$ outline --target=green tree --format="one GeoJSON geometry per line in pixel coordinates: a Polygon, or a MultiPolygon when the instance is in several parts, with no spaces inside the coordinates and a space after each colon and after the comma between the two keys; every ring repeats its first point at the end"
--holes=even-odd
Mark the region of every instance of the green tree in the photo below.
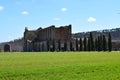
{"type": "Polygon", "coordinates": [[[70,44],[70,51],[73,51],[73,46],[71,41],[70,44]]]}
{"type": "Polygon", "coordinates": [[[103,51],[106,51],[107,49],[107,45],[105,35],[103,35],[103,51]]]}
{"type": "Polygon", "coordinates": [[[87,41],[88,41],[87,47],[89,52],[90,50],[91,52],[91,47],[90,38],[89,36],[87,41]]]}
{"type": "Polygon", "coordinates": [[[110,32],[109,31],[108,38],[108,50],[111,51],[112,51],[112,41],[110,32]]]}
{"type": "Polygon", "coordinates": [[[88,50],[86,48],[86,37],[84,37],[84,51],[88,50]]]}
{"type": "Polygon", "coordinates": [[[98,51],[102,51],[103,49],[103,42],[102,35],[101,35],[99,36],[98,37],[98,51]]]}
{"type": "Polygon", "coordinates": [[[90,38],[89,36],[90,43],[89,47],[90,45],[90,51],[94,51],[94,44],[93,35],[91,31],[90,33],[90,38]]]}
{"type": "Polygon", "coordinates": [[[101,34],[99,40],[100,51],[104,50],[103,49],[103,39],[101,34]]]}
{"type": "Polygon", "coordinates": [[[94,40],[92,32],[90,32],[90,34],[88,38],[88,51],[94,51],[94,40]]]}
{"type": "Polygon", "coordinates": [[[96,37],[95,40],[95,51],[98,51],[98,41],[96,37]]]}
{"type": "Polygon", "coordinates": [[[79,43],[80,47],[79,50],[82,51],[83,49],[82,39],[80,37],[79,43]]]}
{"type": "Polygon", "coordinates": [[[97,50],[100,51],[100,36],[98,36],[97,43],[97,50]]]}

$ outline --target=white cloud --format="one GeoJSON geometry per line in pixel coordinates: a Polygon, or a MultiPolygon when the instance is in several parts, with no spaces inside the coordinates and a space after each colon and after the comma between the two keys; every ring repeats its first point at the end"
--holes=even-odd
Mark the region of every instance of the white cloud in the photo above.
{"type": "Polygon", "coordinates": [[[66,12],[67,10],[67,8],[61,8],[62,13],[63,12],[66,12]]]}
{"type": "Polygon", "coordinates": [[[28,13],[30,12],[24,11],[22,12],[21,13],[21,14],[26,15],[30,14],[28,13]]]}
{"type": "Polygon", "coordinates": [[[87,21],[90,22],[96,22],[96,18],[92,17],[89,17],[87,21]]]}
{"type": "Polygon", "coordinates": [[[1,11],[5,8],[3,6],[0,6],[0,11],[1,11]]]}
{"type": "Polygon", "coordinates": [[[62,20],[59,18],[54,18],[55,22],[56,21],[62,20]]]}

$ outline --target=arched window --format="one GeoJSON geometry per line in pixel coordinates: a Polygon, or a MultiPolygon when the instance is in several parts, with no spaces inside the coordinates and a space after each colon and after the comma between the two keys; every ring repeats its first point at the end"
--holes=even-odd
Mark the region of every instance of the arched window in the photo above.
{"type": "Polygon", "coordinates": [[[4,46],[4,52],[10,52],[10,45],[6,44],[4,46]]]}

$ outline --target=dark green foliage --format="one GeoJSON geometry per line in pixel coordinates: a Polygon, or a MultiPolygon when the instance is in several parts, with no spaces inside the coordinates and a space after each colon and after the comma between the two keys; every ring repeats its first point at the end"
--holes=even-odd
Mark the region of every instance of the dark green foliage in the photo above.
{"type": "Polygon", "coordinates": [[[97,39],[98,43],[97,47],[98,45],[98,49],[96,50],[101,51],[103,50],[103,42],[102,35],[101,35],[99,36],[98,37],[98,41],[97,39]]]}
{"type": "Polygon", "coordinates": [[[108,37],[108,50],[111,51],[112,51],[112,45],[111,34],[109,32],[108,37]]]}
{"type": "Polygon", "coordinates": [[[88,38],[88,51],[94,51],[94,42],[92,32],[90,32],[90,34],[88,38]]]}
{"type": "Polygon", "coordinates": [[[70,44],[70,51],[73,51],[73,46],[71,41],[70,44]]]}
{"type": "Polygon", "coordinates": [[[97,43],[97,47],[98,45],[97,50],[100,51],[100,36],[98,36],[97,43]]]}
{"type": "Polygon", "coordinates": [[[87,45],[88,51],[91,51],[90,39],[90,36],[88,39],[88,47],[87,45]]]}
{"type": "Polygon", "coordinates": [[[98,41],[96,37],[95,40],[95,51],[98,51],[98,41]]]}
{"type": "MultiPolygon", "coordinates": [[[[89,38],[88,36],[87,45],[87,50],[90,51],[106,51],[107,49],[107,42],[105,36],[106,35],[99,35],[96,39],[95,37],[95,42],[93,37],[91,32],[89,38]]],[[[85,42],[84,40],[84,45],[86,45],[85,42]]],[[[84,50],[85,52],[85,49],[84,50]]]]}
{"type": "MultiPolygon", "coordinates": [[[[89,51],[107,51],[107,42],[104,34],[103,36],[102,34],[100,35],[96,38],[95,37],[95,41],[93,36],[91,31],[87,41],[85,36],[84,41],[84,51],[88,50],[89,51]],[[86,47],[87,44],[87,49],[86,47]],[[86,44],[86,42],[87,42],[87,43],[86,44]]],[[[112,43],[111,39],[111,35],[109,32],[108,41],[108,48],[110,52],[112,49],[112,43]]],[[[82,44],[81,42],[81,38],[79,43],[82,44]]],[[[80,50],[81,50],[81,49],[80,48],[80,50]]]]}
{"type": "Polygon", "coordinates": [[[106,51],[107,49],[107,44],[106,39],[104,34],[103,37],[103,51],[106,51]]]}
{"type": "Polygon", "coordinates": [[[92,32],[90,32],[90,51],[94,51],[94,43],[93,36],[92,32]]]}
{"type": "Polygon", "coordinates": [[[86,41],[86,37],[84,37],[84,51],[86,51],[87,50],[86,45],[87,44],[86,41]]]}
{"type": "Polygon", "coordinates": [[[82,51],[83,49],[82,39],[80,37],[79,43],[80,47],[79,50],[82,51]]]}
{"type": "Polygon", "coordinates": [[[103,42],[102,35],[100,35],[99,43],[100,41],[99,45],[100,47],[100,51],[104,50],[103,49],[103,42]]]}
{"type": "Polygon", "coordinates": [[[78,39],[76,37],[76,51],[78,51],[78,39]]]}
{"type": "Polygon", "coordinates": [[[94,43],[95,47],[95,50],[98,51],[106,51],[107,49],[107,42],[105,36],[106,35],[99,35],[98,38],[95,39],[95,45],[94,43]]]}

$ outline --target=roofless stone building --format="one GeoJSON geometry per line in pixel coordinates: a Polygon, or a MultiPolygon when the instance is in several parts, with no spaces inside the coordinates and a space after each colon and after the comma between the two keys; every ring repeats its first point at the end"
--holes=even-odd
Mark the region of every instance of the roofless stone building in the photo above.
{"type": "Polygon", "coordinates": [[[24,38],[24,51],[29,52],[36,51],[34,52],[47,51],[52,51],[54,49],[56,51],[61,51],[64,47],[65,42],[67,44],[66,49],[69,50],[70,50],[70,46],[71,34],[71,27],[72,27],[71,25],[56,27],[53,25],[51,26],[50,26],[46,28],[42,29],[43,28],[40,28],[36,30],[29,30],[26,28],[25,27],[24,38]]]}

